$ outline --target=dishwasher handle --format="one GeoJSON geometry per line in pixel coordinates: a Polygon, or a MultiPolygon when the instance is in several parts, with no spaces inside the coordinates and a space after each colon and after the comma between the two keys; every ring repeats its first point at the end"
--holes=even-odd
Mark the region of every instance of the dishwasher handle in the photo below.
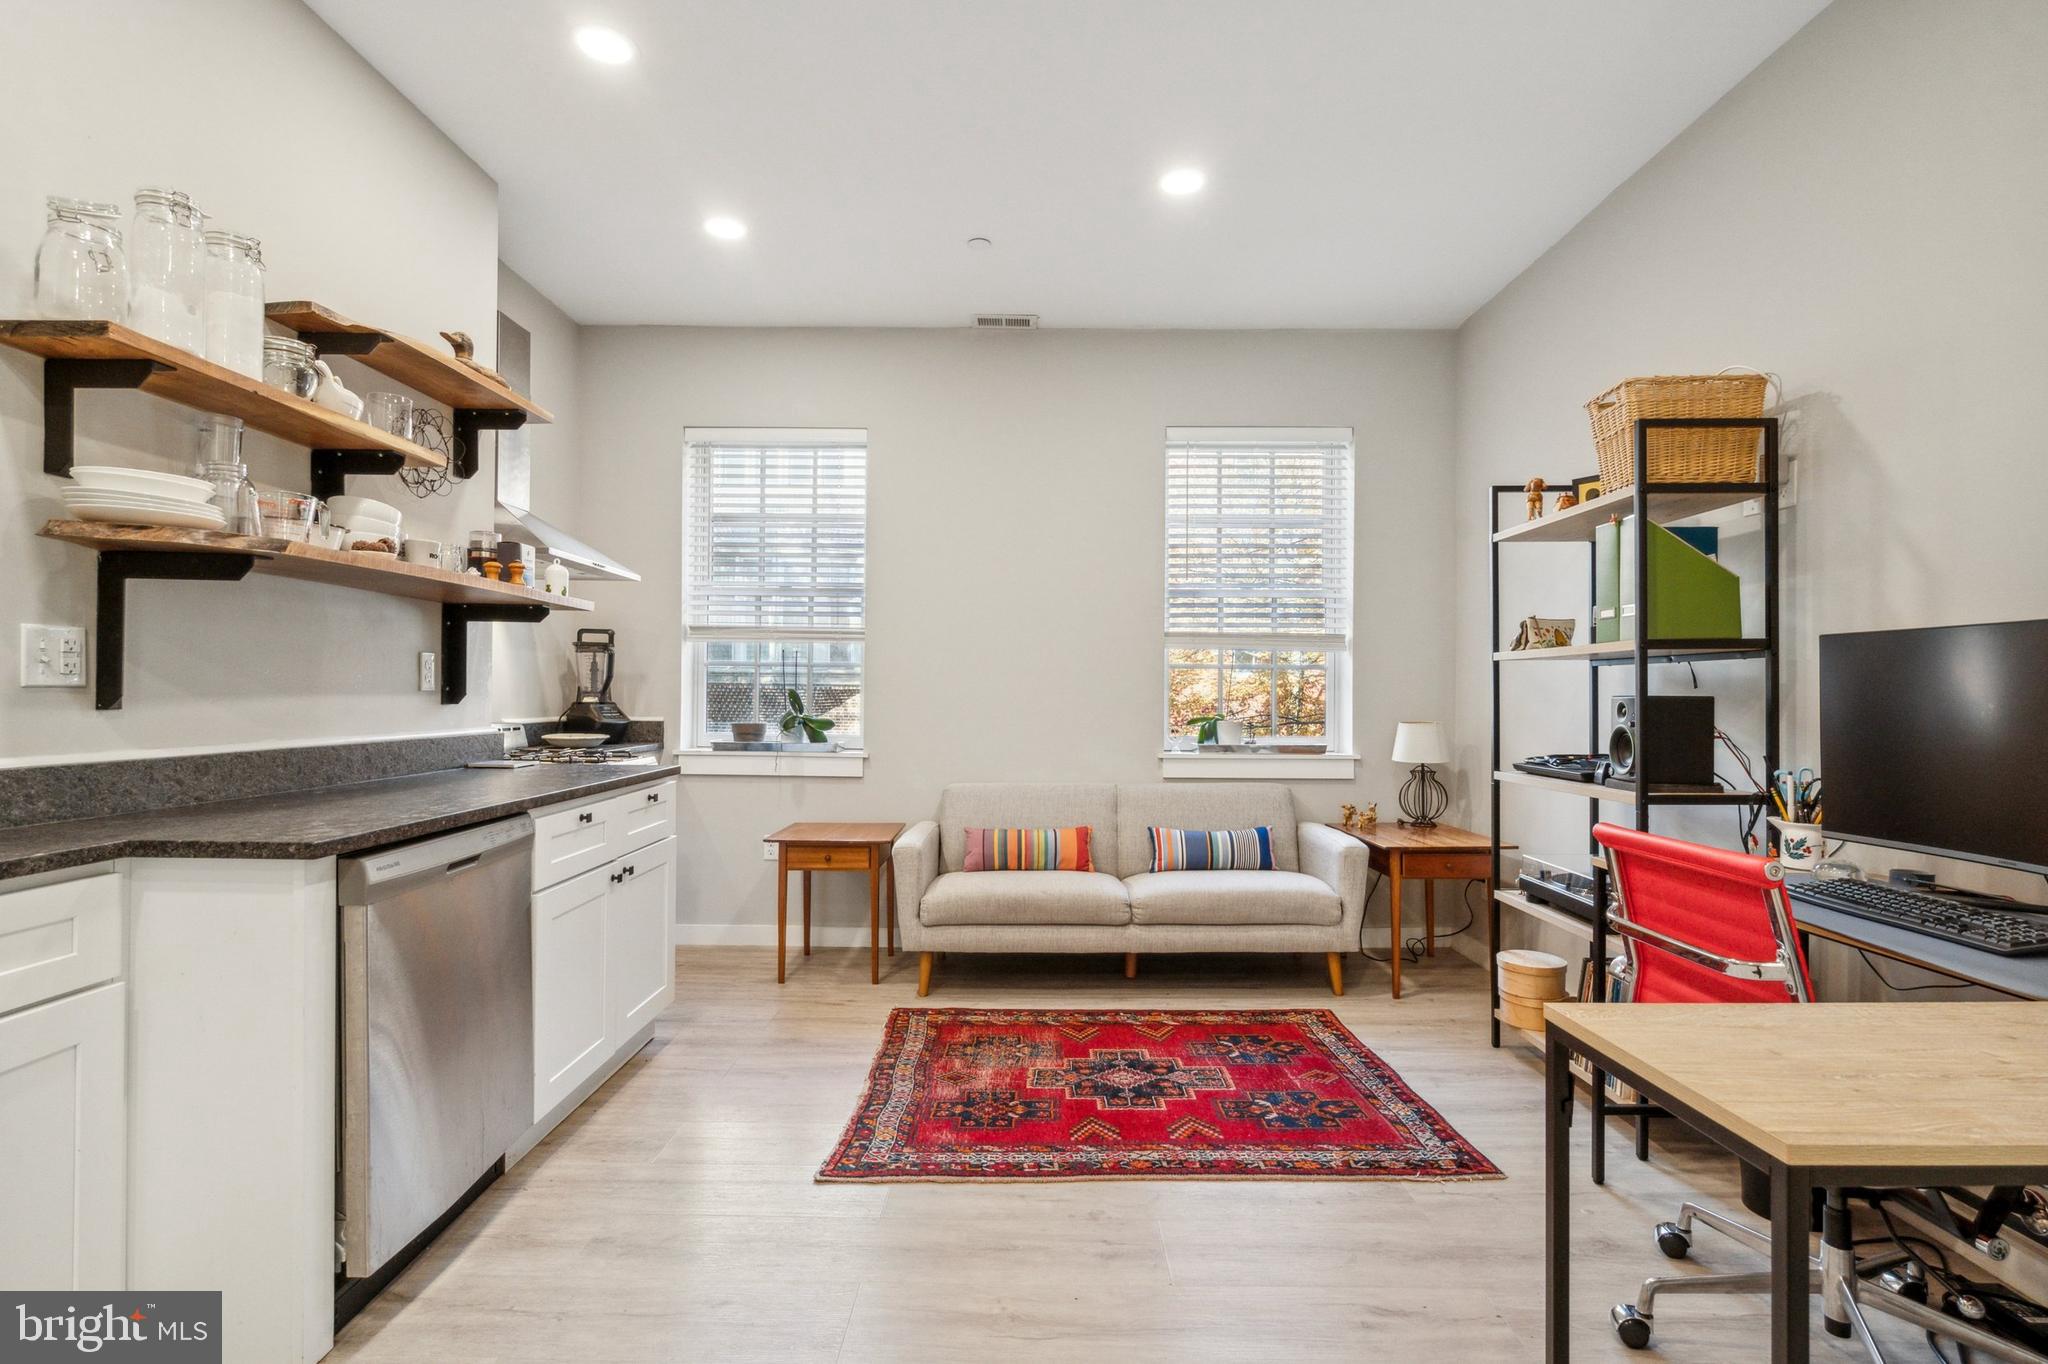
{"type": "Polygon", "coordinates": [[[481,864],[484,860],[522,852],[533,840],[533,824],[529,815],[523,814],[415,842],[343,857],[337,861],[337,898],[341,904],[366,904],[386,899],[413,882],[461,874],[481,864]]]}

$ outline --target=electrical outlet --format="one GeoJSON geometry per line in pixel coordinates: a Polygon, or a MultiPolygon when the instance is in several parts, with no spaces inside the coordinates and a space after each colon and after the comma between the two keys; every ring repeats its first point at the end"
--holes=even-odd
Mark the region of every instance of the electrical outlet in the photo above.
{"type": "Polygon", "coordinates": [[[418,689],[422,692],[433,692],[438,688],[436,654],[430,651],[421,651],[418,657],[418,689]]]}
{"type": "Polygon", "coordinates": [[[774,862],[779,861],[779,849],[777,844],[765,841],[761,844],[763,861],[774,862]]]}
{"type": "Polygon", "coordinates": [[[24,624],[20,626],[20,686],[26,688],[62,687],[81,688],[86,685],[86,632],[83,627],[24,624]]]}

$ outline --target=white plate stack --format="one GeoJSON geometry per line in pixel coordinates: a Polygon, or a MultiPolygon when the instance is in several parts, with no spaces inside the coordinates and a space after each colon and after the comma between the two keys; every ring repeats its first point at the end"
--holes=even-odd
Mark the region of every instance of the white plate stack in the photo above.
{"type": "Polygon", "coordinates": [[[117,466],[73,466],[71,483],[62,490],[63,501],[74,516],[85,521],[142,526],[219,530],[225,526],[224,513],[210,502],[215,490],[211,484],[196,478],[117,466]]]}

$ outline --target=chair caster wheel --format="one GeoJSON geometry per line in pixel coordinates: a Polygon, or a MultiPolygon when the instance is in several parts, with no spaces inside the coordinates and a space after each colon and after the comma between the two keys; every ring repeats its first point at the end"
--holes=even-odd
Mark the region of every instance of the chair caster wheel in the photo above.
{"type": "Polygon", "coordinates": [[[1652,1324],[1650,1319],[1642,1314],[1632,1304],[1619,1304],[1611,1310],[1610,1315],[1621,1343],[1629,1349],[1636,1350],[1647,1348],[1650,1341],[1652,1324]]]}
{"type": "Polygon", "coordinates": [[[1692,1242],[1690,1235],[1675,1223],[1666,1221],[1656,1225],[1655,1237],[1658,1248],[1666,1257],[1676,1260],[1687,1259],[1692,1242]]]}

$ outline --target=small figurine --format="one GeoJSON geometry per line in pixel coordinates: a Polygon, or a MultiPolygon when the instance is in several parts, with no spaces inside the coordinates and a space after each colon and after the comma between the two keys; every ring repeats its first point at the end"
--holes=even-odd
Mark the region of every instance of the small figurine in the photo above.
{"type": "Polygon", "coordinates": [[[1561,511],[1575,507],[1580,503],[1575,491],[1567,490],[1560,493],[1555,504],[1555,510],[1561,511]]]}
{"type": "Polygon", "coordinates": [[[1361,828],[1367,828],[1376,826],[1378,819],[1376,802],[1368,804],[1361,817],[1361,828]]]}
{"type": "Polygon", "coordinates": [[[466,332],[456,331],[444,331],[439,334],[449,342],[456,358],[460,360],[470,360],[474,354],[474,341],[466,332]]]}
{"type": "Polygon", "coordinates": [[[1540,476],[1529,480],[1525,487],[1527,498],[1527,519],[1532,521],[1541,518],[1544,514],[1543,495],[1546,488],[1545,482],[1540,476]]]}
{"type": "Polygon", "coordinates": [[[1356,806],[1346,803],[1341,806],[1342,818],[1341,827],[1347,831],[1354,830],[1357,826],[1360,812],[1356,806]]]}

